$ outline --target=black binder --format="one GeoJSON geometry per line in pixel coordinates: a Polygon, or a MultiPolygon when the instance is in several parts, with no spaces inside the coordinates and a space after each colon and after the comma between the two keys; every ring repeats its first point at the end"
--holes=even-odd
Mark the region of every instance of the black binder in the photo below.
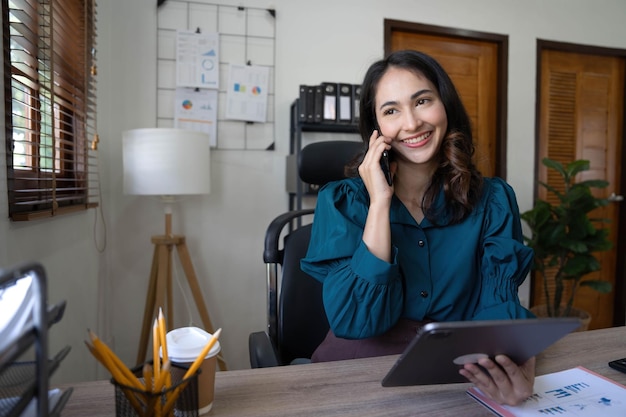
{"type": "Polygon", "coordinates": [[[335,123],[338,118],[338,100],[337,83],[327,82],[322,82],[321,86],[323,98],[322,97],[323,102],[322,121],[324,122],[335,123]]]}
{"type": "Polygon", "coordinates": [[[307,91],[308,87],[305,85],[299,85],[299,93],[298,110],[297,108],[298,116],[298,122],[307,122],[307,112],[306,108],[307,104],[307,91]]]}
{"type": "Polygon", "coordinates": [[[321,123],[323,120],[323,110],[324,96],[321,85],[314,86],[314,115],[313,122],[317,123],[321,123]]]}
{"type": "Polygon", "coordinates": [[[306,101],[306,107],[305,105],[306,113],[306,122],[314,122],[315,116],[315,86],[307,86],[306,101]]]}
{"type": "Polygon", "coordinates": [[[338,114],[337,121],[343,123],[351,123],[353,118],[352,116],[353,112],[353,97],[352,99],[353,91],[352,93],[353,88],[352,84],[340,83],[338,89],[338,114]]]}
{"type": "Polygon", "coordinates": [[[352,115],[352,124],[358,124],[360,115],[360,105],[361,89],[361,85],[355,83],[352,87],[352,110],[353,108],[352,115]]]}

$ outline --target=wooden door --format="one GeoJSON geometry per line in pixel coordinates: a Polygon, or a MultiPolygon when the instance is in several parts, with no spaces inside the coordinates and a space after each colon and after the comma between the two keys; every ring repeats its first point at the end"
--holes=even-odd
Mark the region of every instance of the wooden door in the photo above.
{"type": "MultiPolygon", "coordinates": [[[[581,179],[603,179],[609,181],[609,187],[597,192],[598,196],[605,197],[620,193],[624,88],[624,59],[620,57],[542,49],[540,53],[540,78],[538,120],[538,161],[546,157],[565,163],[578,159],[590,160],[591,169],[581,174],[581,179]]],[[[588,311],[592,316],[591,328],[605,328],[613,325],[614,304],[617,291],[606,295],[582,287],[577,293],[575,306],[588,311]]],[[[617,202],[593,212],[594,216],[610,219],[611,240],[615,243],[613,250],[597,254],[602,266],[600,271],[588,275],[589,279],[603,279],[616,285],[616,249],[618,245],[619,207],[617,202]]],[[[537,273],[532,282],[532,304],[544,303],[543,285],[537,273]]],[[[538,162],[538,179],[560,189],[557,176],[548,175],[545,166],[538,162]]],[[[539,198],[546,199],[546,190],[540,186],[537,190],[539,198]]]]}
{"type": "Polygon", "coordinates": [[[486,176],[505,176],[505,150],[506,136],[500,127],[505,125],[506,113],[504,104],[499,101],[500,80],[506,77],[500,73],[499,66],[502,41],[478,40],[476,34],[471,38],[465,38],[443,34],[427,34],[421,25],[415,25],[421,30],[417,31],[406,23],[402,26],[395,22],[397,26],[389,31],[388,53],[395,50],[410,49],[418,50],[433,56],[448,73],[453,81],[471,119],[473,136],[476,149],[475,160],[478,169],[486,176]]]}

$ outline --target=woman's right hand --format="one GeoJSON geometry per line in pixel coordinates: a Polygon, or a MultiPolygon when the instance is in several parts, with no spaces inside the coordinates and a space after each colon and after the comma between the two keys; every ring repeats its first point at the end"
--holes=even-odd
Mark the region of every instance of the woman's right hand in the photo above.
{"type": "MultiPolygon", "coordinates": [[[[389,216],[392,197],[394,193],[394,188],[388,184],[381,167],[380,161],[383,151],[390,148],[391,139],[385,137],[374,131],[370,138],[368,150],[365,155],[363,161],[359,167],[359,174],[365,185],[369,194],[370,204],[362,238],[369,251],[378,258],[387,262],[391,262],[391,234],[389,216]]],[[[396,163],[389,163],[392,179],[396,169],[396,163]]]]}
{"type": "MultiPolygon", "coordinates": [[[[390,143],[391,139],[381,136],[378,131],[374,131],[370,137],[368,149],[361,164],[358,169],[360,176],[366,187],[370,197],[370,202],[373,203],[385,201],[390,202],[394,192],[393,186],[389,186],[382,170],[380,162],[382,157],[383,151],[391,149],[390,143]]],[[[395,165],[393,162],[390,167],[392,178],[395,173],[395,165]]]]}

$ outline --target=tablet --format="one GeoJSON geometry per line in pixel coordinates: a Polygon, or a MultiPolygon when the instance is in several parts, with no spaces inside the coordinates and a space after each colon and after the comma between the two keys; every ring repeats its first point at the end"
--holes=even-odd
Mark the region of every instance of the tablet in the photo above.
{"type": "Polygon", "coordinates": [[[562,337],[581,326],[581,321],[577,318],[548,318],[534,319],[446,322],[429,323],[421,329],[392,367],[382,381],[383,387],[469,382],[457,372],[464,363],[475,362],[482,357],[493,357],[498,354],[505,354],[519,365],[539,353],[562,337]]]}

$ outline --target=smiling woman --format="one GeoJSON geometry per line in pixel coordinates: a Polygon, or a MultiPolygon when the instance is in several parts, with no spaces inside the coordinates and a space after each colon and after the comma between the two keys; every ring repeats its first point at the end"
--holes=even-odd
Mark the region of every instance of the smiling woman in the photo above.
{"type": "Polygon", "coordinates": [[[98,180],[94,153],[97,146],[96,119],[95,0],[54,0],[47,2],[32,0],[15,1],[4,0],[2,4],[3,14],[3,33],[11,35],[4,37],[3,49],[5,62],[11,62],[4,67],[5,102],[10,104],[10,111],[5,112],[6,135],[8,155],[8,196],[10,217],[14,221],[53,216],[64,212],[80,210],[96,206],[98,180]]]}
{"type": "MultiPolygon", "coordinates": [[[[330,332],[312,356],[314,362],[401,353],[424,323],[472,320],[524,319],[534,316],[520,304],[517,293],[529,270],[532,260],[532,250],[523,244],[519,213],[514,190],[500,178],[483,178],[473,162],[474,148],[469,118],[449,77],[434,58],[420,52],[408,50],[395,52],[370,67],[364,78],[360,106],[360,129],[367,151],[353,166],[353,177],[327,184],[319,192],[308,253],[301,263],[302,270],[322,282],[323,303],[330,326],[330,332]],[[384,151],[390,152],[389,170],[394,180],[390,186],[386,180],[380,162],[384,151]]],[[[487,357],[477,361],[488,373],[474,364],[466,364],[460,374],[498,402],[514,404],[530,395],[534,377],[534,358],[519,366],[501,354],[495,362],[487,357]]]]}

